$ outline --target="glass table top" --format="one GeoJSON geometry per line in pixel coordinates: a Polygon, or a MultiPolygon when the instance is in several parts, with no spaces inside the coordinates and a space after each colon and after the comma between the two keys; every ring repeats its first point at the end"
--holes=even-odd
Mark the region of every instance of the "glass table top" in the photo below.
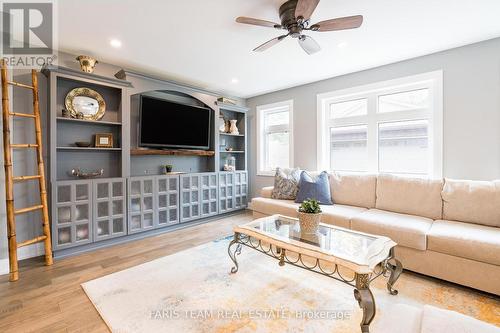
{"type": "Polygon", "coordinates": [[[314,234],[301,233],[300,226],[298,220],[281,217],[274,218],[270,217],[256,220],[247,226],[257,231],[262,232],[286,241],[294,241],[304,243],[317,248],[323,252],[335,255],[335,256],[352,258],[363,257],[369,252],[371,246],[375,243],[378,238],[376,236],[372,236],[324,224],[320,224],[318,231],[314,234]]]}

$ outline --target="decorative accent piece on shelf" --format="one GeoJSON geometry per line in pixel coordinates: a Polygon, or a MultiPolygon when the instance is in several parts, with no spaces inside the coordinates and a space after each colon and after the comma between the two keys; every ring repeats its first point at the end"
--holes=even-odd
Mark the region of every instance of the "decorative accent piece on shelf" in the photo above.
{"type": "Polygon", "coordinates": [[[225,138],[221,138],[220,141],[219,147],[220,149],[218,150],[222,151],[226,149],[226,140],[225,138]]]}
{"type": "Polygon", "coordinates": [[[236,101],[233,100],[225,97],[220,97],[216,100],[221,103],[235,105],[237,104],[236,101]]]}
{"type": "Polygon", "coordinates": [[[228,131],[228,124],[224,117],[222,113],[220,113],[219,118],[219,132],[223,133],[227,133],[228,131]]]}
{"type": "Polygon", "coordinates": [[[166,175],[167,174],[172,173],[173,167],[173,165],[168,164],[164,166],[165,170],[166,175]]]}
{"type": "Polygon", "coordinates": [[[105,113],[106,108],[106,104],[102,96],[97,92],[89,88],[81,87],[83,88],[76,88],[72,90],[66,95],[65,102],[66,109],[68,110],[72,118],[75,118],[89,120],[94,120],[96,121],[102,119],[105,113]]]}
{"type": "Polygon", "coordinates": [[[99,134],[95,134],[95,147],[100,148],[113,148],[113,134],[109,133],[97,133],[99,134]]]}
{"type": "Polygon", "coordinates": [[[237,120],[235,119],[233,120],[229,120],[230,124],[229,133],[235,135],[239,135],[239,130],[237,126],[237,120]]]}
{"type": "Polygon", "coordinates": [[[231,147],[226,147],[225,150],[229,152],[233,151],[233,148],[231,147]]]}
{"type": "Polygon", "coordinates": [[[75,142],[75,145],[78,147],[89,147],[91,146],[91,142],[75,142]]]}
{"type": "Polygon", "coordinates": [[[236,160],[234,156],[228,156],[226,159],[226,161],[223,167],[224,171],[235,171],[236,169],[236,160]]]}
{"type": "Polygon", "coordinates": [[[104,173],[104,169],[101,169],[97,171],[91,172],[86,172],[78,168],[76,169],[71,170],[71,175],[76,177],[79,178],[85,179],[96,178],[102,176],[104,173]]]}
{"type": "Polygon", "coordinates": [[[98,64],[98,61],[95,59],[89,56],[84,55],[80,55],[75,59],[79,61],[80,65],[82,71],[88,73],[93,73],[96,64],[98,64]]]}

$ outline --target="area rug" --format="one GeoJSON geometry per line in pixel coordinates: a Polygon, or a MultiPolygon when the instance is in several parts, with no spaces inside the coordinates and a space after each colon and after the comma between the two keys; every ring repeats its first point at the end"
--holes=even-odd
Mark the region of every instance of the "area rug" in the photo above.
{"type": "MultiPolygon", "coordinates": [[[[245,247],[239,257],[239,271],[235,274],[228,274],[232,264],[227,254],[228,239],[209,243],[87,282],[81,285],[112,332],[329,332],[344,333],[360,332],[359,325],[362,313],[353,297],[353,288],[330,278],[289,265],[280,267],[276,260],[245,247]]],[[[400,303],[418,306],[429,304],[456,311],[500,326],[500,301],[496,298],[414,274],[403,273],[396,285],[400,293],[396,296],[389,295],[385,288],[385,278],[380,278],[371,285],[377,304],[377,315],[370,332],[381,333],[385,330],[377,327],[377,322],[385,316],[389,315],[392,304],[400,303]]]]}

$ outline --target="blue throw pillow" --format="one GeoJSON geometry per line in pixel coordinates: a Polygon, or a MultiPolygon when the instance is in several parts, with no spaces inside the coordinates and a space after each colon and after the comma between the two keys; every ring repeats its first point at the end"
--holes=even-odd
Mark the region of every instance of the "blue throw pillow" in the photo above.
{"type": "Polygon", "coordinates": [[[299,190],[297,194],[296,203],[301,203],[305,200],[310,199],[316,199],[320,204],[329,205],[333,205],[331,197],[330,186],[329,181],[328,174],[325,170],[314,180],[307,172],[303,171],[300,176],[299,185],[299,190]]]}

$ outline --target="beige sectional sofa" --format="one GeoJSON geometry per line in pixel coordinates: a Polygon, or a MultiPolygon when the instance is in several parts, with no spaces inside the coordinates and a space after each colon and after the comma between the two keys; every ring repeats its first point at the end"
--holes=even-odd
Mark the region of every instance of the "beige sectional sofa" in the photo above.
{"type": "MultiPolygon", "coordinates": [[[[446,280],[495,294],[500,296],[500,181],[485,182],[479,181],[409,179],[390,175],[359,175],[332,173],[329,178],[334,206],[322,206],[323,213],[322,222],[368,233],[388,236],[398,243],[396,254],[406,269],[446,280]]],[[[255,217],[277,214],[296,216],[299,205],[290,200],[271,199],[272,187],[262,188],[261,197],[252,199],[250,207],[255,217]]]]}

